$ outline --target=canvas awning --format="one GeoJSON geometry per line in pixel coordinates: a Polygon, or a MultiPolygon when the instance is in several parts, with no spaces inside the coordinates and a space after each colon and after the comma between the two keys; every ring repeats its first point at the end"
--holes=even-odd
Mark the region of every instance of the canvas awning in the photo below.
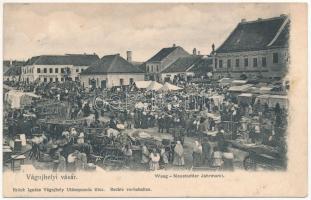
{"type": "Polygon", "coordinates": [[[277,103],[278,105],[279,103],[280,107],[282,107],[287,109],[288,107],[288,98],[287,96],[277,95],[261,95],[256,98],[256,102],[260,101],[261,104],[263,104],[267,103],[269,107],[275,107],[277,103]]]}
{"type": "Polygon", "coordinates": [[[183,89],[182,88],[175,85],[169,84],[171,83],[166,82],[163,86],[163,87],[158,90],[161,91],[175,91],[183,89]]]}
{"type": "Polygon", "coordinates": [[[233,86],[228,89],[228,91],[233,92],[244,92],[248,90],[250,88],[251,88],[252,85],[251,84],[247,84],[245,85],[237,86],[233,86]]]}
{"type": "Polygon", "coordinates": [[[153,81],[135,81],[134,83],[137,88],[140,89],[144,89],[148,88],[148,87],[151,83],[153,81]]]}
{"type": "Polygon", "coordinates": [[[231,85],[238,86],[239,85],[243,85],[247,83],[247,81],[245,80],[233,80],[231,83],[231,85]]]}
{"type": "Polygon", "coordinates": [[[269,93],[273,88],[271,87],[261,87],[259,90],[260,93],[263,94],[269,93]]]}
{"type": "Polygon", "coordinates": [[[9,90],[5,95],[5,101],[9,103],[11,107],[12,108],[16,108],[18,109],[22,107],[23,106],[31,104],[33,98],[39,98],[41,97],[33,93],[26,93],[22,91],[16,90],[9,90]]]}
{"type": "Polygon", "coordinates": [[[152,81],[148,87],[147,88],[148,91],[157,91],[163,87],[163,85],[155,81],[152,81]]]}

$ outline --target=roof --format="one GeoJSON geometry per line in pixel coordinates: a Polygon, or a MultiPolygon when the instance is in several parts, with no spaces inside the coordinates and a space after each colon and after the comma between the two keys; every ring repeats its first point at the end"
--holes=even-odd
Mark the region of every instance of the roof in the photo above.
{"type": "Polygon", "coordinates": [[[99,57],[95,54],[67,54],[65,55],[46,55],[36,56],[29,59],[27,61],[25,64],[26,65],[64,65],[83,66],[88,66],[95,62],[95,61],[99,60],[99,57]]]}
{"type": "Polygon", "coordinates": [[[165,58],[171,53],[178,48],[182,48],[180,47],[167,47],[169,48],[164,48],[162,49],[156,54],[148,60],[150,62],[161,61],[165,58]]]}
{"type": "Polygon", "coordinates": [[[289,26],[290,20],[286,15],[281,15],[283,16],[273,18],[265,19],[259,19],[255,21],[243,22],[239,23],[233,31],[220,47],[216,51],[216,53],[241,52],[239,51],[252,51],[261,50],[278,47],[287,47],[288,45],[289,26]]]}
{"type": "Polygon", "coordinates": [[[107,55],[103,57],[99,60],[94,63],[88,68],[82,72],[81,71],[81,75],[99,74],[116,73],[144,73],[143,71],[129,62],[123,58],[118,54],[114,54],[116,55],[107,55]]]}
{"type": "Polygon", "coordinates": [[[202,56],[198,56],[190,55],[192,56],[183,57],[179,58],[165,69],[161,72],[164,73],[169,73],[180,72],[184,72],[186,71],[195,64],[200,62],[202,58],[202,56]]]}
{"type": "Polygon", "coordinates": [[[4,71],[4,76],[17,76],[21,75],[21,66],[16,66],[14,67],[10,67],[5,73],[4,71]]]}

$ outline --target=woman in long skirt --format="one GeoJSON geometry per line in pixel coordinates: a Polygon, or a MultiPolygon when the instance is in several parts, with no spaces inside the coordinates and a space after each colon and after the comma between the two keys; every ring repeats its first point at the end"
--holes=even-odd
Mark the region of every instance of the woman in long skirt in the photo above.
{"type": "Polygon", "coordinates": [[[183,146],[182,146],[180,141],[177,141],[177,143],[174,149],[174,157],[173,164],[179,166],[183,166],[185,164],[184,159],[184,153],[183,146]]]}
{"type": "Polygon", "coordinates": [[[156,150],[157,149],[153,149],[153,151],[150,155],[150,160],[149,164],[150,166],[150,170],[155,171],[155,170],[159,170],[160,168],[159,164],[160,158],[159,152],[158,154],[156,150]]]}

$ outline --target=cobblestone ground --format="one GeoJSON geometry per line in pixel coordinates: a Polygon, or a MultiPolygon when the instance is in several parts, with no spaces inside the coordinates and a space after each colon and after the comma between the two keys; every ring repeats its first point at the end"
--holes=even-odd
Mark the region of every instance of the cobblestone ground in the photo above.
{"type": "MultiPolygon", "coordinates": [[[[185,137],[184,143],[183,148],[184,146],[184,150],[185,166],[179,167],[175,166],[170,163],[164,166],[161,170],[172,170],[176,171],[181,170],[192,170],[192,151],[195,139],[196,138],[190,137],[185,137]]],[[[120,170],[143,171],[148,171],[148,166],[146,165],[140,164],[140,156],[138,155],[135,160],[131,163],[129,167],[121,167],[117,169],[109,167],[104,167],[99,161],[98,166],[106,170],[120,170]]],[[[29,159],[29,152],[24,155],[26,156],[25,165],[32,166],[36,169],[45,169],[52,170],[53,162],[40,162],[33,159],[29,159]]],[[[125,131],[129,134],[136,132],[144,132],[148,133],[153,136],[161,138],[172,138],[171,134],[163,133],[159,133],[157,128],[151,128],[147,129],[130,129],[125,131]]],[[[234,168],[238,170],[243,168],[242,164],[242,160],[243,160],[245,156],[242,152],[234,150],[234,152],[236,159],[234,163],[234,168]]],[[[31,147],[28,143],[26,146],[22,148],[22,152],[24,152],[31,149],[31,147]]],[[[4,165],[3,171],[10,170],[10,164],[8,163],[4,165]]],[[[205,166],[203,166],[198,169],[201,170],[216,170],[205,166]]]]}

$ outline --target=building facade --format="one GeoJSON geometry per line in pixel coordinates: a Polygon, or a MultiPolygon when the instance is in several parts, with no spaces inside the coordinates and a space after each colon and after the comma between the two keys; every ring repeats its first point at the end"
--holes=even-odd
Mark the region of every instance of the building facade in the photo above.
{"type": "Polygon", "coordinates": [[[85,70],[80,74],[81,82],[84,87],[93,88],[101,88],[101,89],[114,87],[117,86],[125,86],[133,84],[136,81],[140,81],[144,80],[144,72],[140,69],[129,62],[123,58],[118,54],[114,55],[109,55],[102,57],[99,61],[92,64],[89,68],[85,70]]]}
{"type": "Polygon", "coordinates": [[[169,65],[176,61],[177,59],[183,57],[191,55],[181,47],[179,46],[174,45],[171,47],[161,49],[157,54],[156,54],[144,63],[143,63],[142,67],[145,71],[146,75],[146,79],[148,80],[163,81],[162,79],[161,72],[166,69],[169,65]]]}
{"type": "Polygon", "coordinates": [[[98,56],[94,54],[67,54],[65,55],[58,55],[54,56],[50,55],[45,55],[33,57],[26,62],[25,66],[22,67],[21,81],[30,82],[38,81],[39,82],[63,82],[66,80],[73,80],[78,81],[81,72],[88,68],[91,64],[99,60],[98,56]]]}
{"type": "Polygon", "coordinates": [[[224,77],[228,77],[242,79],[273,78],[281,78],[286,75],[289,62],[289,48],[288,46],[290,22],[288,16],[282,15],[279,17],[264,19],[259,19],[255,21],[247,22],[243,19],[225,41],[215,52],[213,48],[212,54],[214,62],[213,67],[213,75],[216,80],[224,77]]]}
{"type": "Polygon", "coordinates": [[[196,55],[189,55],[191,56],[182,57],[178,59],[161,72],[162,80],[167,81],[173,81],[177,79],[178,80],[186,81],[190,80],[195,77],[199,77],[207,75],[208,72],[212,71],[212,59],[206,56],[196,55]]]}

